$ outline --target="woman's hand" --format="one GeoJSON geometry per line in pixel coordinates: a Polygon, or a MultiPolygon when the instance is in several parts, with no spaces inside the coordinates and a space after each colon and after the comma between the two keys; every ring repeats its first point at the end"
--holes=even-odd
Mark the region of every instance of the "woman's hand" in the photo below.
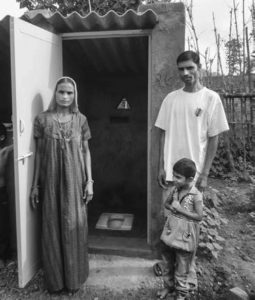
{"type": "Polygon", "coordinates": [[[86,186],[84,192],[83,198],[86,204],[86,205],[92,200],[93,196],[93,182],[95,181],[91,180],[88,180],[86,184],[86,186]]]}
{"type": "Polygon", "coordinates": [[[38,186],[32,186],[30,194],[30,202],[33,209],[36,209],[38,207],[39,203],[39,191],[38,186]]]}

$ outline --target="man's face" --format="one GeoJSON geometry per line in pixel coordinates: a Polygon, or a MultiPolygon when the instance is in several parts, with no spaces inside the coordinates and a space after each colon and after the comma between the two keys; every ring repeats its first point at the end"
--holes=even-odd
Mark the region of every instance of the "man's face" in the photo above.
{"type": "Polygon", "coordinates": [[[195,63],[191,60],[186,60],[188,61],[185,61],[178,63],[178,68],[180,77],[183,82],[184,82],[185,86],[192,86],[196,84],[199,80],[200,67],[195,63]]]}

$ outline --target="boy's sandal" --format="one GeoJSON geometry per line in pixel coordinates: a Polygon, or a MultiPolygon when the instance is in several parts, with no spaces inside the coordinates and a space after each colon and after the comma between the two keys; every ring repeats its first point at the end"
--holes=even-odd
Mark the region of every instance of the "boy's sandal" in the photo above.
{"type": "Polygon", "coordinates": [[[155,275],[159,277],[160,276],[162,276],[162,270],[160,266],[160,263],[156,263],[155,265],[154,263],[153,270],[155,274],[155,275]]]}
{"type": "Polygon", "coordinates": [[[189,293],[185,294],[176,292],[178,293],[177,294],[175,300],[186,300],[190,299],[190,297],[189,293]]]}
{"type": "Polygon", "coordinates": [[[166,288],[162,290],[157,292],[157,298],[160,299],[164,299],[169,295],[167,294],[172,294],[175,290],[175,288],[173,287],[169,287],[171,288],[166,288]]]}
{"type": "Polygon", "coordinates": [[[192,292],[190,293],[197,291],[197,286],[193,283],[189,283],[189,292],[192,292]]]}

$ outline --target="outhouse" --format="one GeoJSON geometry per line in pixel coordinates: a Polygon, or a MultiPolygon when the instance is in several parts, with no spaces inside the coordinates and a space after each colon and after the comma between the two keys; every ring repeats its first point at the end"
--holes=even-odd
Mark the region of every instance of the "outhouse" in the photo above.
{"type": "Polygon", "coordinates": [[[89,223],[89,242],[91,251],[128,255],[151,256],[159,238],[159,218],[161,203],[161,191],[157,184],[158,158],[158,135],[153,126],[161,103],[166,94],[179,86],[176,64],[176,56],[184,50],[185,12],[183,3],[141,5],[137,12],[130,10],[121,16],[112,11],[103,16],[93,12],[84,17],[75,12],[66,17],[57,12],[53,14],[46,11],[31,11],[19,19],[7,16],[0,23],[0,119],[7,123],[13,120],[15,179],[19,285],[23,288],[37,270],[40,263],[40,211],[32,211],[29,202],[29,195],[33,171],[34,155],[32,128],[35,115],[47,108],[56,80],[63,75],[74,78],[78,86],[79,110],[87,116],[92,134],[90,143],[94,184],[94,198],[88,207],[89,223]]]}

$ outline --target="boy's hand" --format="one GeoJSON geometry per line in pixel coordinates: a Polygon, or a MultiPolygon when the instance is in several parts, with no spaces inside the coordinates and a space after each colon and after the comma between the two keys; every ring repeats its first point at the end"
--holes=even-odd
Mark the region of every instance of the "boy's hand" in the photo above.
{"type": "Polygon", "coordinates": [[[178,212],[181,210],[181,206],[179,202],[175,200],[172,202],[172,203],[171,207],[178,212]]]}
{"type": "Polygon", "coordinates": [[[171,205],[167,200],[164,204],[164,207],[169,210],[171,209],[171,205]]]}

